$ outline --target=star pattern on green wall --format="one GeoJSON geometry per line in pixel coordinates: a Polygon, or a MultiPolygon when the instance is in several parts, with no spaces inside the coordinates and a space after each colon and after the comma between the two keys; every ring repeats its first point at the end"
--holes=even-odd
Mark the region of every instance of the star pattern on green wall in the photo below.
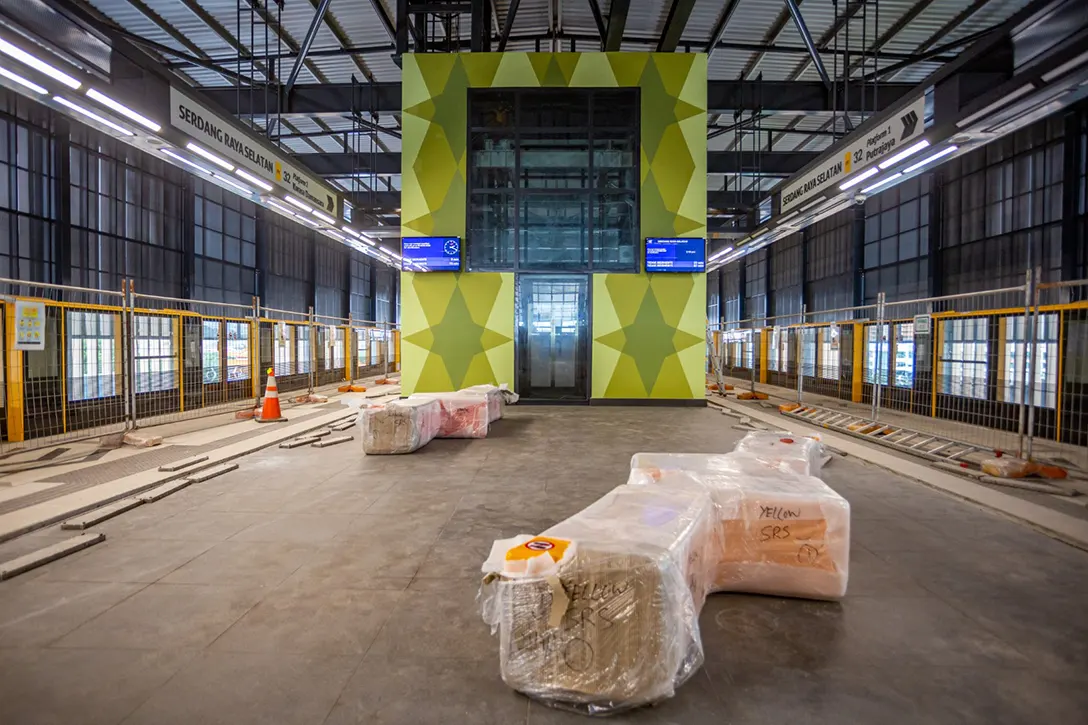
{"type": "Polygon", "coordinates": [[[424,308],[427,326],[404,334],[403,341],[424,350],[426,355],[415,392],[444,391],[481,383],[494,383],[498,378],[486,353],[504,345],[512,344],[512,337],[488,327],[488,319],[503,287],[500,275],[473,275],[461,274],[446,276],[420,274],[411,276],[411,286],[424,308]]]}
{"type": "Polygon", "coordinates": [[[680,323],[692,294],[699,288],[692,275],[678,275],[658,280],[656,284],[623,275],[608,275],[605,281],[610,303],[621,327],[595,337],[595,342],[621,353],[605,391],[605,397],[690,397],[694,394],[684,376],[675,376],[675,370],[669,370],[671,383],[668,391],[658,389],[664,369],[678,367],[678,353],[705,342],[705,338],[681,329],[680,323]],[[637,374],[638,387],[629,372],[632,368],[637,374]]]}
{"type": "MultiPolygon", "coordinates": [[[[639,87],[641,100],[639,236],[706,236],[706,55],[683,53],[524,53],[406,54],[403,73],[402,236],[466,235],[467,111],[468,89],[556,87],[587,88],[639,87]]],[[[705,361],[694,347],[703,344],[705,327],[704,275],[650,275],[643,274],[593,274],[593,317],[592,395],[596,398],[701,398],[705,361]]],[[[448,276],[402,274],[402,307],[415,309],[411,321],[404,328],[404,390],[444,390],[492,380],[514,380],[514,297],[513,274],[496,300],[487,281],[477,284],[471,280],[493,276],[485,273],[465,273],[446,283],[436,278],[448,276]]]]}

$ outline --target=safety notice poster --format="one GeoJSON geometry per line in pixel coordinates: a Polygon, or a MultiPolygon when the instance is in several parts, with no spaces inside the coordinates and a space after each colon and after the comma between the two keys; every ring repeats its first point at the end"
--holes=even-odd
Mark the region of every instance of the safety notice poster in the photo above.
{"type": "Polygon", "coordinates": [[[41,302],[15,300],[15,314],[16,336],[14,348],[18,350],[31,351],[40,351],[45,349],[45,305],[41,302]]]}

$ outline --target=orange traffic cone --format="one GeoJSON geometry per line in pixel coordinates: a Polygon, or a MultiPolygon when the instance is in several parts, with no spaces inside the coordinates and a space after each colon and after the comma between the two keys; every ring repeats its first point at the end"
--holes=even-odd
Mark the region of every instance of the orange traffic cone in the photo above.
{"type": "Polygon", "coordinates": [[[269,368],[266,388],[261,413],[255,419],[258,423],[277,422],[283,422],[288,420],[282,416],[279,402],[277,385],[272,368],[269,368]]]}

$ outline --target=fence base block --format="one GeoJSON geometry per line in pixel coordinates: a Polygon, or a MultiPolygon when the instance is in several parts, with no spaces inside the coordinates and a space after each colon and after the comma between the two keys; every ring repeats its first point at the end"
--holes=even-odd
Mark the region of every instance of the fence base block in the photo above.
{"type": "Polygon", "coordinates": [[[0,564],[0,580],[5,580],[76,552],[105,540],[105,534],[97,532],[83,534],[51,545],[12,560],[0,564]]]}

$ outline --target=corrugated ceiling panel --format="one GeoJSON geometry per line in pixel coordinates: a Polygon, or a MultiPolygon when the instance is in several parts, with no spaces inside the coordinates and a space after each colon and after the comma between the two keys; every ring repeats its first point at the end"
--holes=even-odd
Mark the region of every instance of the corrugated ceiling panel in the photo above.
{"type": "MultiPolygon", "coordinates": [[[[660,37],[672,0],[634,0],[630,5],[624,35],[635,37],[647,37],[656,39],[660,37]]],[[[606,23],[608,17],[605,13],[606,23]]],[[[578,2],[583,0],[574,0],[578,2]]]]}
{"type": "MultiPolygon", "coordinates": [[[[522,0],[519,6],[511,32],[512,36],[546,32],[549,28],[550,0],[522,0]]],[[[500,18],[504,23],[509,2],[504,2],[498,8],[500,18]]],[[[508,44],[508,50],[512,48],[508,44]]]]}
{"type": "Polygon", "coordinates": [[[708,78],[712,80],[733,80],[739,76],[752,54],[745,51],[718,49],[711,54],[708,63],[708,78]]]}
{"type": "Polygon", "coordinates": [[[711,38],[711,34],[727,4],[726,0],[696,0],[683,33],[681,43],[694,42],[693,50],[703,51],[711,38]]]}
{"type": "MultiPolygon", "coordinates": [[[[166,22],[171,25],[195,45],[214,57],[230,57],[236,54],[236,50],[180,2],[168,2],[164,0],[153,0],[147,5],[166,22]]],[[[108,14],[126,3],[122,0],[100,0],[96,6],[108,14]]],[[[232,20],[229,24],[222,24],[230,33],[235,25],[232,20]]]]}
{"type": "MultiPolygon", "coordinates": [[[[576,0],[572,2],[566,2],[561,5],[561,27],[564,32],[581,35],[590,35],[595,36],[599,33],[587,0],[576,0]]],[[[505,18],[505,11],[500,12],[500,18],[505,18]]]]}
{"type": "MultiPolygon", "coordinates": [[[[374,46],[393,42],[369,0],[332,0],[328,12],[332,15],[348,37],[352,46],[374,46]]],[[[386,4],[387,17],[395,23],[395,7],[389,8],[386,4]]]]}

